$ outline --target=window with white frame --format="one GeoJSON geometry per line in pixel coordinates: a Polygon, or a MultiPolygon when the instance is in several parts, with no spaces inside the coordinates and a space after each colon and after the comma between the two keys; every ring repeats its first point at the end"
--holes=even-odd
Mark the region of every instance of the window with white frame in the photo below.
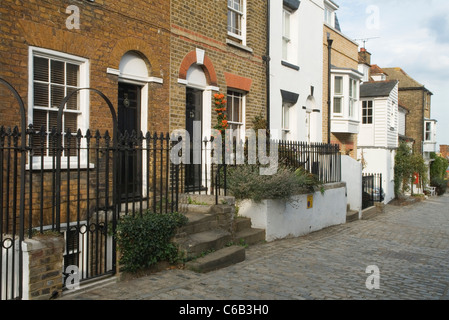
{"type": "Polygon", "coordinates": [[[356,115],[355,114],[358,98],[358,85],[357,81],[351,78],[350,80],[349,89],[349,117],[352,118],[356,115]]]}
{"type": "Polygon", "coordinates": [[[282,139],[284,140],[288,140],[290,133],[291,130],[290,125],[290,117],[291,109],[293,105],[291,103],[287,102],[283,102],[282,107],[282,139]]]}
{"type": "Polygon", "coordinates": [[[245,4],[246,0],[228,0],[228,34],[232,36],[245,42],[245,4]]]}
{"type": "Polygon", "coordinates": [[[334,77],[334,86],[333,113],[336,115],[343,115],[343,108],[344,94],[343,85],[344,85],[343,81],[343,77],[339,76],[335,76],[337,77],[334,77]]]}
{"type": "Polygon", "coordinates": [[[362,124],[373,124],[373,101],[363,101],[362,104],[362,124]]]}
{"type": "Polygon", "coordinates": [[[236,137],[239,141],[241,139],[244,128],[244,110],[245,94],[241,92],[236,91],[228,90],[227,95],[227,114],[229,129],[232,129],[234,134],[237,132],[236,137]]]}
{"type": "Polygon", "coordinates": [[[290,57],[291,45],[291,12],[285,8],[283,10],[283,22],[282,43],[282,58],[283,60],[288,61],[290,57]]]}
{"type": "Polygon", "coordinates": [[[325,23],[326,23],[331,26],[334,27],[334,18],[335,14],[333,10],[326,6],[325,5],[324,16],[325,14],[324,20],[325,18],[325,23]]]}
{"type": "MultiPolygon", "coordinates": [[[[88,60],[70,55],[49,50],[36,48],[30,48],[30,64],[29,121],[38,132],[42,129],[47,133],[51,132],[52,128],[57,128],[57,117],[60,104],[66,96],[81,88],[88,87],[88,60]]],[[[88,93],[77,91],[64,107],[62,118],[62,131],[65,132],[70,129],[72,133],[76,133],[78,129],[87,129],[87,98],[88,93]]],[[[44,156],[51,156],[49,146],[49,136],[47,135],[44,145],[44,156]]],[[[41,144],[40,139],[37,137],[34,142],[41,144]]],[[[36,148],[35,155],[39,155],[39,148],[36,148]]],[[[76,155],[71,153],[70,156],[76,155]]],[[[75,139],[71,140],[75,143],[75,139]]]]}
{"type": "Polygon", "coordinates": [[[427,142],[429,142],[433,141],[433,133],[432,122],[428,121],[426,121],[425,124],[425,141],[427,142]]]}

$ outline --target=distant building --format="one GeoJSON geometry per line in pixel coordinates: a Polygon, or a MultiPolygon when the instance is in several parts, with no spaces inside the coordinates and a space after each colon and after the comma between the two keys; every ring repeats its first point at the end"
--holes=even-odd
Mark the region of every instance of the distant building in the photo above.
{"type": "Polygon", "coordinates": [[[436,152],[436,137],[437,121],[431,118],[431,97],[434,94],[423,85],[419,83],[411,77],[401,68],[382,68],[387,74],[387,80],[399,80],[399,103],[403,106],[407,108],[409,112],[407,117],[406,130],[405,135],[413,140],[413,150],[418,153],[423,155],[428,164],[430,160],[430,153],[436,152]]]}
{"type": "Polygon", "coordinates": [[[360,90],[361,108],[362,119],[358,139],[358,158],[362,160],[364,167],[363,169],[364,173],[382,173],[382,184],[385,195],[385,202],[387,203],[394,199],[395,195],[394,190],[394,167],[396,152],[398,145],[398,116],[399,112],[398,105],[398,81],[376,81],[363,83],[360,90]]]}

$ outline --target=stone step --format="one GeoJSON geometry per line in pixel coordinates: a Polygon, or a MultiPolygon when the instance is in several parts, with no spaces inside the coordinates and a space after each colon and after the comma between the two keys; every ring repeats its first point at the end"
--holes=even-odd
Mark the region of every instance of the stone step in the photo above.
{"type": "Polygon", "coordinates": [[[234,242],[237,244],[242,244],[251,245],[259,243],[265,241],[265,239],[266,233],[264,229],[259,229],[251,228],[249,229],[245,229],[236,233],[234,242]]]}
{"type": "Polygon", "coordinates": [[[357,211],[348,211],[347,214],[346,219],[346,223],[348,223],[356,221],[359,219],[359,212],[357,211]]]}
{"type": "Polygon", "coordinates": [[[217,229],[219,226],[219,220],[217,219],[217,215],[213,214],[206,214],[194,213],[190,212],[185,214],[188,219],[188,224],[178,229],[177,237],[184,237],[192,234],[199,233],[213,229],[217,229]]]}
{"type": "Polygon", "coordinates": [[[234,228],[235,226],[235,232],[239,232],[244,230],[246,229],[250,229],[252,225],[251,218],[239,217],[237,219],[236,217],[234,224],[235,223],[234,228]]]}
{"type": "Polygon", "coordinates": [[[227,267],[245,260],[246,253],[244,248],[240,246],[230,246],[216,251],[209,254],[205,256],[191,261],[186,264],[186,268],[199,273],[205,273],[227,267]]]}
{"type": "Polygon", "coordinates": [[[230,233],[222,229],[216,229],[188,235],[182,238],[178,238],[174,240],[179,245],[180,249],[186,253],[187,258],[197,257],[209,251],[218,250],[224,247],[232,241],[232,237],[230,233]]]}

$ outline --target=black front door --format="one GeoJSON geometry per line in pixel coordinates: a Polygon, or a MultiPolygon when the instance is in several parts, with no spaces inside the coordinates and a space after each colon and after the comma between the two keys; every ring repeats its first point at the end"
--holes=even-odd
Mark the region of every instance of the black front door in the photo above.
{"type": "Polygon", "coordinates": [[[127,199],[140,196],[141,194],[141,187],[140,178],[142,173],[141,158],[142,156],[137,147],[137,141],[136,136],[139,131],[140,117],[140,94],[141,88],[136,85],[119,83],[118,106],[118,128],[121,139],[120,148],[119,183],[120,193],[122,197],[127,199]]]}
{"type": "MultiPolygon", "coordinates": [[[[202,179],[201,164],[194,163],[194,152],[198,152],[198,150],[194,150],[194,145],[193,141],[194,137],[194,128],[195,122],[201,123],[202,119],[202,96],[203,92],[200,90],[191,88],[187,88],[186,97],[186,129],[190,136],[190,164],[186,165],[185,179],[185,183],[186,191],[188,192],[201,190],[201,184],[202,179]]],[[[196,132],[195,134],[200,137],[202,136],[202,132],[196,132]]],[[[203,125],[197,126],[197,127],[201,128],[203,125]]]]}

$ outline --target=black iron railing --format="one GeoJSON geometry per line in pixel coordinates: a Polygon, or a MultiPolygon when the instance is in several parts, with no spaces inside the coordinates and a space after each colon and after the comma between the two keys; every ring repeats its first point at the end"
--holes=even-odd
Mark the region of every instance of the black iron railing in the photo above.
{"type": "Polygon", "coordinates": [[[385,196],[382,184],[382,174],[363,174],[362,181],[362,209],[366,209],[370,207],[374,206],[375,203],[380,203],[384,201],[385,196]]]}
{"type": "Polygon", "coordinates": [[[317,176],[317,177],[323,184],[341,182],[341,157],[339,145],[319,143],[312,143],[289,141],[275,141],[278,148],[279,158],[280,162],[288,166],[295,168],[303,168],[307,171],[317,176]]]}

